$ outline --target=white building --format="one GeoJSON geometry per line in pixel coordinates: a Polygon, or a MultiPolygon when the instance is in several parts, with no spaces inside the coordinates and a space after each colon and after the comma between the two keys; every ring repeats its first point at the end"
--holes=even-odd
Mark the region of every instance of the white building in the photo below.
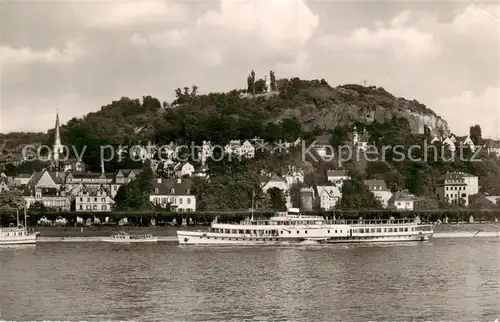
{"type": "Polygon", "coordinates": [[[413,195],[402,192],[395,192],[393,196],[388,200],[388,208],[398,210],[414,210],[414,199],[415,199],[413,195]]]}
{"type": "Polygon", "coordinates": [[[225,146],[224,151],[225,153],[235,155],[239,157],[254,158],[255,156],[255,147],[251,144],[249,140],[245,140],[242,144],[240,140],[232,140],[225,146]]]}
{"type": "Polygon", "coordinates": [[[85,188],[76,196],[75,201],[75,212],[108,212],[112,210],[115,203],[110,196],[108,191],[102,185],[99,189],[85,188]]]}
{"type": "Polygon", "coordinates": [[[69,211],[70,209],[71,200],[69,196],[66,195],[64,191],[60,192],[57,188],[44,188],[40,187],[26,186],[23,190],[23,194],[26,204],[28,210],[34,203],[38,202],[42,204],[47,208],[53,209],[57,209],[63,211],[69,211]]]}
{"type": "Polygon", "coordinates": [[[342,186],[344,182],[344,181],[349,180],[349,176],[347,174],[344,170],[328,170],[327,173],[327,177],[328,181],[337,186],[338,186],[340,190],[342,186]]]}
{"type": "Polygon", "coordinates": [[[438,200],[446,202],[453,204],[461,204],[468,207],[469,201],[468,187],[465,181],[463,173],[455,172],[448,172],[444,177],[444,178],[438,181],[436,187],[436,196],[438,200]]]}
{"type": "Polygon", "coordinates": [[[286,183],[290,186],[294,184],[301,183],[305,182],[304,181],[304,174],[303,170],[294,166],[289,166],[287,172],[284,176],[286,183]]]}
{"type": "Polygon", "coordinates": [[[198,158],[201,162],[204,166],[208,158],[212,157],[213,151],[213,149],[210,141],[203,141],[202,145],[201,146],[201,150],[198,154],[198,158]]]}
{"type": "Polygon", "coordinates": [[[194,173],[195,169],[193,165],[188,162],[186,162],[186,163],[182,165],[180,172],[181,176],[190,176],[194,173]]]}
{"type": "Polygon", "coordinates": [[[163,179],[157,178],[153,184],[153,191],[149,198],[150,201],[153,205],[164,208],[169,207],[173,210],[183,212],[196,211],[196,197],[192,192],[192,179],[163,179]]]}
{"type": "Polygon", "coordinates": [[[388,202],[392,195],[391,191],[388,189],[384,180],[364,180],[364,184],[368,186],[370,190],[381,203],[384,208],[388,208],[388,202]]]}
{"type": "Polygon", "coordinates": [[[354,127],[353,134],[353,145],[358,149],[362,151],[366,150],[369,140],[369,136],[365,129],[363,129],[363,131],[360,136],[360,134],[357,131],[356,127],[354,127]]]}
{"type": "Polygon", "coordinates": [[[9,191],[10,189],[8,185],[8,181],[6,176],[3,175],[3,172],[1,176],[0,174],[0,193],[2,193],[4,191],[9,191]]]}
{"type": "Polygon", "coordinates": [[[456,150],[456,147],[454,142],[448,137],[449,138],[444,139],[442,142],[443,145],[447,147],[451,152],[452,150],[452,152],[456,150]]]}
{"type": "Polygon", "coordinates": [[[33,174],[19,174],[15,176],[14,175],[13,182],[14,186],[24,186],[28,184],[32,178],[33,176],[33,174]]]}
{"type": "Polygon", "coordinates": [[[339,202],[342,196],[341,192],[337,186],[317,186],[318,196],[318,197],[320,201],[320,207],[324,210],[330,210],[334,209],[339,202]]]}
{"type": "Polygon", "coordinates": [[[261,188],[264,193],[267,193],[269,189],[276,188],[282,191],[284,198],[285,196],[287,206],[291,206],[291,200],[289,192],[290,192],[290,187],[286,181],[282,178],[274,174],[270,175],[271,176],[261,178],[261,188]]]}
{"type": "Polygon", "coordinates": [[[476,147],[475,146],[475,145],[470,137],[471,136],[467,136],[463,142],[462,141],[462,145],[467,146],[471,149],[470,150],[474,152],[476,147]]]}
{"type": "Polygon", "coordinates": [[[465,184],[467,185],[467,189],[466,190],[468,195],[474,195],[478,193],[479,192],[478,177],[467,173],[461,173],[464,179],[465,184]]]}

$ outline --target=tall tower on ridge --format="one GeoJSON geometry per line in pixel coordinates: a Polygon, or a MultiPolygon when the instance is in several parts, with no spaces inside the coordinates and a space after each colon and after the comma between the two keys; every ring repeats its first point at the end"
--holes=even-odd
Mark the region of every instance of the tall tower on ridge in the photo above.
{"type": "Polygon", "coordinates": [[[58,111],[57,112],[56,116],[55,131],[55,135],[53,149],[53,161],[58,162],[59,160],[60,154],[64,153],[63,152],[63,147],[61,143],[60,134],[60,127],[58,111]]]}

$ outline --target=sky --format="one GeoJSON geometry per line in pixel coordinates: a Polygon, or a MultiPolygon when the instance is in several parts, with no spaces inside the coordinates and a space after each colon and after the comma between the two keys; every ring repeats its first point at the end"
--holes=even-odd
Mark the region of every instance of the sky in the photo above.
{"type": "Polygon", "coordinates": [[[277,78],[298,77],[305,79],[325,79],[333,86],[352,83],[380,86],[397,96],[418,100],[447,120],[453,132],[459,135],[467,134],[471,125],[480,124],[484,136],[500,137],[499,77],[500,7],[493,2],[377,1],[234,0],[162,1],[53,1],[0,2],[0,64],[0,132],[23,131],[46,131],[54,126],[57,109],[63,123],[74,117],[80,117],[124,96],[138,98],[149,95],[168,102],[174,99],[175,88],[197,84],[201,93],[246,88],[246,77],[252,68],[260,78],[273,69],[277,78]]]}

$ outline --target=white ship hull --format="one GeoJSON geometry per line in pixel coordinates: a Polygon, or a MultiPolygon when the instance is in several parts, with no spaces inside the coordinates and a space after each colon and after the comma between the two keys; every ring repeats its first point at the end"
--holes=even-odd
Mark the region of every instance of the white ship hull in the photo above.
{"type": "Polygon", "coordinates": [[[239,224],[227,223],[218,223],[215,218],[207,232],[198,231],[177,231],[179,245],[299,245],[345,243],[359,243],[425,241],[430,239],[433,234],[433,226],[428,224],[420,225],[413,220],[402,219],[372,220],[326,220],[320,216],[302,216],[297,209],[290,209],[289,213],[279,213],[271,218],[262,220],[246,219],[239,224]]]}
{"type": "Polygon", "coordinates": [[[0,245],[21,245],[32,244],[36,244],[37,237],[38,233],[34,233],[36,234],[32,234],[25,236],[18,236],[0,237],[0,245]]]}
{"type": "Polygon", "coordinates": [[[279,236],[259,238],[252,238],[237,236],[226,236],[218,234],[188,231],[178,231],[177,234],[179,245],[311,245],[324,244],[347,243],[401,242],[406,242],[413,241],[417,242],[430,240],[432,233],[427,233],[407,235],[379,236],[347,237],[339,237],[291,238],[283,238],[279,236]]]}

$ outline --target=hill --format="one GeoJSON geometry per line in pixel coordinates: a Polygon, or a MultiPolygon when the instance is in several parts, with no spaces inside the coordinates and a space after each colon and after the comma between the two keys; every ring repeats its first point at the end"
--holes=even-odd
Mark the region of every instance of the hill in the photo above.
{"type": "MultiPolygon", "coordinates": [[[[143,144],[148,141],[161,145],[173,142],[184,144],[192,142],[199,144],[206,140],[221,146],[234,139],[245,139],[257,137],[269,142],[284,140],[291,142],[300,137],[308,144],[320,137],[326,138],[326,142],[335,147],[341,144],[352,144],[354,125],[360,133],[365,130],[370,143],[378,148],[400,145],[407,149],[414,144],[423,147],[425,141],[429,142],[434,135],[445,136],[450,134],[448,124],[434,112],[418,101],[398,98],[379,87],[350,84],[332,87],[324,80],[314,80],[310,81],[295,78],[276,80],[277,90],[267,93],[264,80],[258,80],[246,90],[238,89],[225,93],[198,94],[198,88],[194,86],[175,90],[176,98],[172,103],[161,102],[152,96],[145,96],[141,99],[122,98],[81,119],[73,119],[61,127],[62,144],[75,146],[79,152],[86,146],[84,160],[90,170],[100,171],[100,145],[126,145],[143,144]]],[[[350,186],[353,193],[366,193],[359,183],[364,179],[384,179],[392,190],[408,190],[424,200],[427,207],[434,207],[438,203],[433,199],[436,180],[448,171],[465,171],[479,176],[483,191],[496,195],[500,195],[500,161],[481,152],[482,163],[471,162],[472,151],[465,151],[465,159],[446,161],[441,159],[416,161],[407,160],[395,161],[390,153],[387,159],[369,160],[363,156],[359,159],[345,162],[342,166],[350,171],[354,181],[350,186]]],[[[298,148],[285,155],[261,153],[253,160],[247,160],[239,165],[224,164],[237,170],[228,171],[215,166],[212,175],[218,179],[208,188],[205,183],[199,183],[197,190],[207,209],[228,209],[235,207],[250,206],[251,192],[259,184],[256,180],[261,169],[281,174],[290,164],[306,169],[306,184],[314,185],[326,182],[326,170],[339,167],[338,157],[329,161],[301,157],[302,152],[298,148]]],[[[34,136],[44,143],[51,145],[53,129],[46,135],[34,136]]],[[[125,166],[116,162],[106,163],[106,171],[125,166]]],[[[422,157],[426,152],[422,150],[411,153],[415,157],[422,157]]]]}

